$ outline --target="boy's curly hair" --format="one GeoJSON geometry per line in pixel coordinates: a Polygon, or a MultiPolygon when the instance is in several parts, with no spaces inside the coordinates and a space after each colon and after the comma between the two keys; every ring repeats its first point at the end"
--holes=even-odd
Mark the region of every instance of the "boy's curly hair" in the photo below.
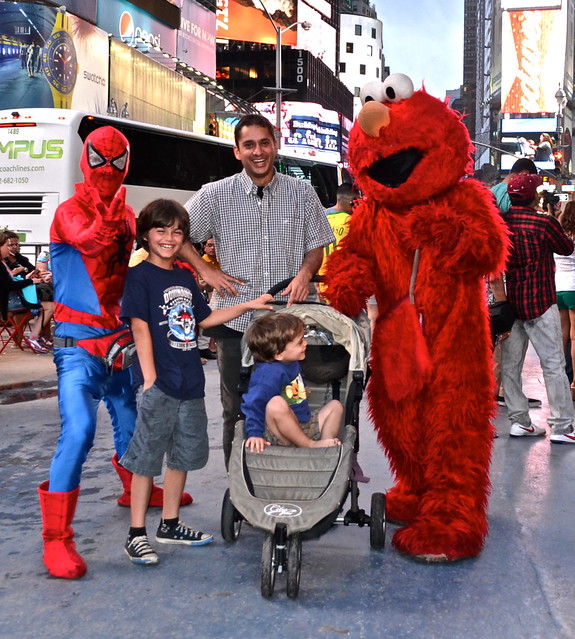
{"type": "Polygon", "coordinates": [[[274,362],[276,356],[284,351],[288,343],[295,339],[305,331],[305,324],[299,317],[286,313],[268,313],[255,320],[248,328],[246,332],[246,343],[252,353],[255,362],[274,362]]]}

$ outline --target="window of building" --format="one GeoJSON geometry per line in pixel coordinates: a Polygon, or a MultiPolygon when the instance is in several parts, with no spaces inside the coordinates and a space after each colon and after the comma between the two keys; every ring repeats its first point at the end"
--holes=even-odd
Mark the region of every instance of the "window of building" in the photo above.
{"type": "Polygon", "coordinates": [[[359,72],[361,75],[365,75],[366,73],[366,65],[364,64],[360,64],[359,71],[359,72]]]}
{"type": "Polygon", "coordinates": [[[376,78],[380,79],[379,78],[379,68],[376,68],[376,78]]]}
{"type": "Polygon", "coordinates": [[[357,36],[361,36],[362,34],[362,26],[357,24],[355,26],[355,35],[357,36]]]}
{"type": "Polygon", "coordinates": [[[346,42],[346,53],[353,53],[353,43],[348,42],[347,44],[346,42]]]}
{"type": "Polygon", "coordinates": [[[344,62],[340,62],[339,69],[340,73],[345,73],[346,71],[346,63],[344,62]]]}
{"type": "Polygon", "coordinates": [[[360,87],[355,87],[354,90],[354,97],[360,97],[360,87]]]}
{"type": "Polygon", "coordinates": [[[371,37],[376,40],[377,34],[376,28],[372,28],[371,31],[371,37]]]}
{"type": "Polygon", "coordinates": [[[372,57],[373,55],[373,49],[372,45],[368,45],[367,48],[367,53],[369,57],[372,57]]]}

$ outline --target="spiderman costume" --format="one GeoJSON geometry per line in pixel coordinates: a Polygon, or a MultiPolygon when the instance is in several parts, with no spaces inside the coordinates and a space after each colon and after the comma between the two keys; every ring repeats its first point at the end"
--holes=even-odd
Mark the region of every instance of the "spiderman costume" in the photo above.
{"type": "MultiPolygon", "coordinates": [[[[118,364],[110,371],[103,360],[110,345],[125,327],[119,319],[120,304],[125,276],[135,235],[135,214],[125,202],[125,189],[122,185],[129,167],[129,145],[124,135],[108,125],[96,130],[86,138],[80,163],[85,182],[76,185],[74,195],[57,208],[50,232],[50,247],[54,284],[56,330],[54,358],[58,375],[58,395],[61,420],[61,432],[50,468],[49,481],[43,482],[38,489],[43,518],[44,562],[51,576],[66,578],[81,578],[87,570],[85,560],[76,552],[71,525],[78,497],[82,467],[93,444],[96,428],[98,403],[103,400],[111,416],[116,454],[112,460],[124,486],[124,493],[118,501],[121,505],[130,506],[131,473],[118,464],[118,460],[127,448],[135,427],[136,407],[130,371],[118,364]]],[[[155,487],[149,505],[162,506],[162,490],[155,487]]],[[[184,492],[182,506],[192,502],[191,496],[184,492]]]]}

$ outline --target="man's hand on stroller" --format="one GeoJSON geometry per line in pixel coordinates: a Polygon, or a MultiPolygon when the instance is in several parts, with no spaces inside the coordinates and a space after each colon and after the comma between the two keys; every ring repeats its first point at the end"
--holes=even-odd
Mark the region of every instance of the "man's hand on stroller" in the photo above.
{"type": "Polygon", "coordinates": [[[292,280],[285,290],[280,293],[281,296],[288,296],[288,301],[287,305],[290,306],[295,303],[303,302],[307,299],[309,292],[310,278],[300,271],[292,280]]]}
{"type": "Polygon", "coordinates": [[[270,442],[261,437],[254,437],[252,436],[247,439],[245,444],[246,448],[252,452],[261,453],[265,448],[265,447],[270,445],[270,442]]]}

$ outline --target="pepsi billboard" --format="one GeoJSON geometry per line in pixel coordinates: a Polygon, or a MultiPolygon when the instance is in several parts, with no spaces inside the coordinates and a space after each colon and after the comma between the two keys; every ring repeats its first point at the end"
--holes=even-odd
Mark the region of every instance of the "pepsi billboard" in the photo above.
{"type": "Polygon", "coordinates": [[[100,2],[98,6],[98,25],[130,46],[143,48],[150,47],[158,47],[172,56],[176,56],[176,31],[158,20],[145,11],[124,0],[108,0],[104,3],[100,2]]]}

